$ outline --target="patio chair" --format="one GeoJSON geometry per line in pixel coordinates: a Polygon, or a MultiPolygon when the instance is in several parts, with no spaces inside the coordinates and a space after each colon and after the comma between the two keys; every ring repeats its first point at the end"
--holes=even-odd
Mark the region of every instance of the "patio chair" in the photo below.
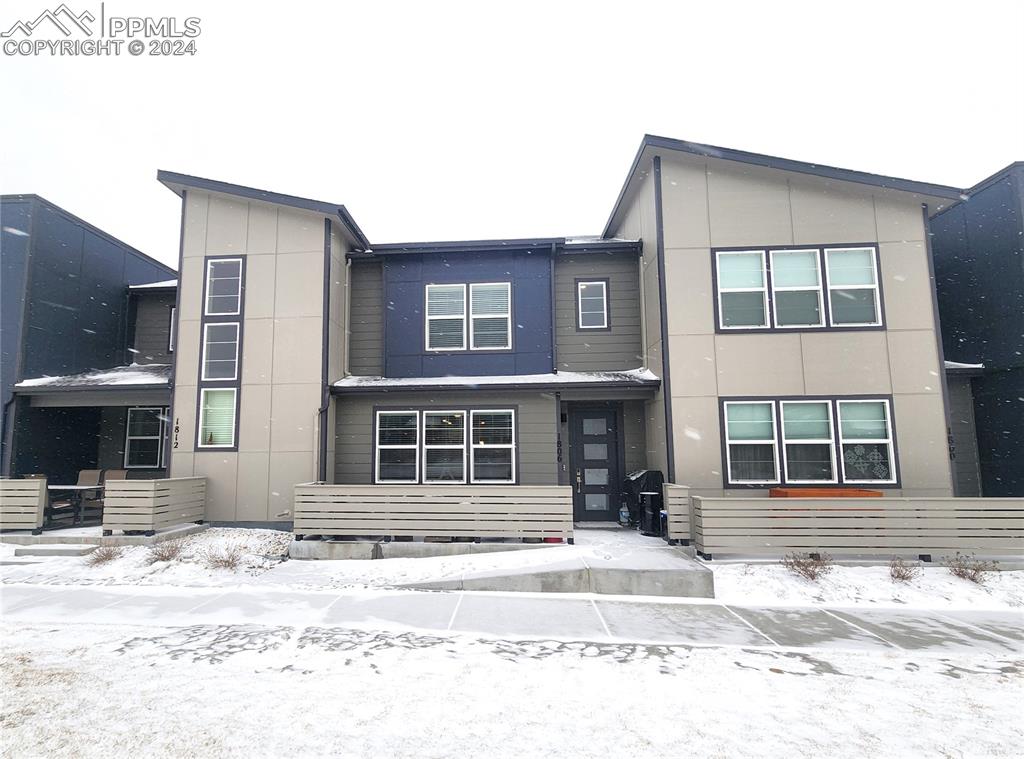
{"type": "MultiPolygon", "coordinates": [[[[93,501],[98,495],[98,491],[79,491],[73,495],[62,497],[57,500],[51,500],[45,511],[45,523],[47,527],[52,527],[54,522],[69,518],[73,525],[76,521],[76,506],[79,511],[79,516],[84,509],[84,505],[89,498],[88,493],[92,493],[93,501]]],[[[78,476],[77,485],[99,487],[102,476],[102,470],[81,470],[78,476]]]]}

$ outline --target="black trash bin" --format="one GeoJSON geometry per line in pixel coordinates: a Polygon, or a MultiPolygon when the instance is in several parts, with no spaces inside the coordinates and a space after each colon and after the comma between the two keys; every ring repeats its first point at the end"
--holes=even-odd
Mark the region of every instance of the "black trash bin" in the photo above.
{"type": "Polygon", "coordinates": [[[627,475],[623,483],[623,494],[630,513],[631,526],[639,525],[640,530],[644,535],[662,536],[661,520],[663,473],[657,470],[640,470],[627,475]]]}

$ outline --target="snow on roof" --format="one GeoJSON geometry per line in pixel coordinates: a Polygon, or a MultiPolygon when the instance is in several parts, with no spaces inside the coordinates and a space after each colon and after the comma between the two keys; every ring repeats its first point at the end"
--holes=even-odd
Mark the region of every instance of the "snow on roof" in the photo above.
{"type": "Polygon", "coordinates": [[[984,363],[964,363],[946,360],[943,367],[947,370],[956,369],[984,369],[984,363]]]}
{"type": "Polygon", "coordinates": [[[122,366],[70,375],[40,377],[22,380],[14,386],[18,389],[47,388],[83,388],[103,386],[134,386],[138,385],[157,386],[169,384],[171,365],[163,364],[155,364],[147,365],[133,364],[128,366],[122,366]]]}
{"type": "Polygon", "coordinates": [[[163,281],[129,286],[129,290],[155,289],[164,288],[176,288],[178,283],[177,279],[163,281]]]}
{"type": "Polygon", "coordinates": [[[499,386],[516,387],[526,385],[582,385],[592,384],[645,385],[657,384],[660,379],[647,368],[626,371],[580,372],[561,371],[556,373],[521,375],[467,376],[454,376],[394,378],[363,376],[350,376],[334,383],[334,387],[360,390],[433,387],[466,387],[499,386]]]}
{"type": "Polygon", "coordinates": [[[599,235],[579,235],[577,236],[569,236],[565,238],[565,245],[581,245],[604,244],[621,244],[625,243],[634,244],[639,243],[640,239],[633,239],[614,237],[605,238],[599,235]]]}

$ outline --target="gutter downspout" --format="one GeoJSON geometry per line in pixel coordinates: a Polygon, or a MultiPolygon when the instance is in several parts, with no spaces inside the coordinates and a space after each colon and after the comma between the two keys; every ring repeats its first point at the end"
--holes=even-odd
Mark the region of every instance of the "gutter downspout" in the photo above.
{"type": "Polygon", "coordinates": [[[675,483],[674,435],[670,369],[670,356],[667,311],[667,294],[663,213],[661,156],[654,156],[653,161],[655,207],[657,264],[659,279],[659,305],[662,364],[662,389],[665,414],[666,464],[666,482],[675,483]]]}
{"type": "Polygon", "coordinates": [[[557,374],[558,370],[557,353],[557,329],[555,312],[556,306],[555,282],[555,265],[556,243],[551,243],[549,285],[549,300],[551,312],[551,341],[552,373],[557,374]]]}
{"type": "Polygon", "coordinates": [[[327,476],[327,451],[328,433],[327,424],[330,401],[330,393],[328,381],[328,367],[330,343],[330,327],[331,243],[331,222],[329,218],[324,219],[324,257],[321,372],[322,392],[322,402],[318,412],[318,436],[317,481],[325,484],[327,476]]]}

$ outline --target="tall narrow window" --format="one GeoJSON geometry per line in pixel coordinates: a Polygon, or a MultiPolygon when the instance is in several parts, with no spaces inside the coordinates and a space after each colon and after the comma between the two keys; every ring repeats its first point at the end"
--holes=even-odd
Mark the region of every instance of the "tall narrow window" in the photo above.
{"type": "Polygon", "coordinates": [[[511,283],[488,283],[486,284],[470,284],[471,326],[471,349],[480,350],[509,349],[512,345],[511,318],[511,283]]]}
{"type": "Polygon", "coordinates": [[[207,261],[205,315],[239,315],[241,306],[241,275],[242,261],[237,257],[227,259],[216,259],[207,261]]]}
{"type": "Polygon", "coordinates": [[[235,443],[234,434],[234,424],[236,401],[236,389],[203,389],[201,391],[198,448],[233,447],[235,443]]]}
{"type": "Polygon", "coordinates": [[[831,410],[831,404],[827,401],[782,401],[781,406],[785,481],[793,483],[836,483],[831,410]]]}
{"type": "Polygon", "coordinates": [[[129,408],[127,414],[124,464],[125,468],[161,468],[163,460],[163,445],[166,420],[166,408],[158,407],[148,408],[129,408]]]}
{"type": "Polygon", "coordinates": [[[377,446],[376,483],[416,483],[419,478],[418,458],[419,422],[418,411],[377,411],[377,446]]]}
{"type": "Polygon", "coordinates": [[[206,323],[204,327],[202,380],[206,381],[227,380],[237,380],[239,340],[239,323],[218,323],[206,323]]]}
{"type": "Polygon", "coordinates": [[[717,270],[720,326],[725,329],[768,327],[767,289],[764,251],[722,251],[717,254],[717,270]]]}
{"type": "Polygon", "coordinates": [[[465,436],[465,411],[460,411],[423,412],[424,482],[435,482],[461,483],[465,482],[466,445],[465,436]]]}
{"type": "Polygon", "coordinates": [[[877,273],[875,252],[873,248],[839,248],[825,250],[831,324],[835,326],[876,326],[881,324],[877,273]]]}
{"type": "Polygon", "coordinates": [[[175,335],[175,324],[176,310],[175,306],[170,308],[168,343],[168,352],[173,354],[175,347],[174,343],[175,335]]]}
{"type": "Polygon", "coordinates": [[[824,326],[819,255],[818,249],[803,250],[774,250],[770,252],[771,266],[772,296],[774,308],[775,327],[815,327],[824,326]]]}
{"type": "Polygon", "coordinates": [[[466,346],[466,287],[462,284],[426,285],[426,338],[427,350],[438,351],[464,350],[466,346]]]}
{"type": "Polygon", "coordinates": [[[778,483],[775,424],[775,404],[770,402],[725,402],[726,441],[729,481],[736,483],[778,483]]]}
{"type": "Polygon", "coordinates": [[[473,410],[471,414],[471,482],[476,483],[510,483],[515,481],[515,469],[514,412],[510,410],[473,410]]]}
{"type": "Polygon", "coordinates": [[[894,461],[892,434],[888,402],[883,400],[839,400],[838,404],[839,432],[843,477],[846,482],[865,483],[891,483],[896,481],[894,461]]]}
{"type": "Polygon", "coordinates": [[[578,324],[580,329],[605,329],[609,327],[607,282],[599,280],[600,281],[581,281],[577,283],[577,296],[578,324]]]}

